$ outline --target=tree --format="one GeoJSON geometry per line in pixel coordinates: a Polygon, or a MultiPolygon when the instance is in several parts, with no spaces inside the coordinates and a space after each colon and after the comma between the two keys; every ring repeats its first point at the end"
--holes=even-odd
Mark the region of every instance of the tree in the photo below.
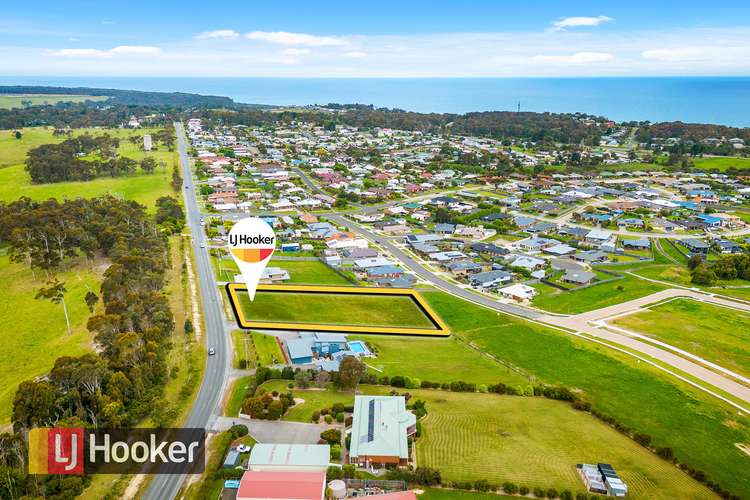
{"type": "Polygon", "coordinates": [[[46,299],[56,304],[62,304],[63,309],[66,321],[67,330],[67,334],[71,335],[71,329],[69,317],[64,297],[64,295],[67,291],[64,282],[60,282],[57,278],[53,278],[47,282],[47,286],[40,289],[35,296],[35,299],[46,299]]]}
{"type": "Polygon", "coordinates": [[[309,387],[311,378],[309,372],[305,370],[300,370],[296,372],[294,378],[296,386],[300,388],[305,389],[309,387]]]}
{"type": "Polygon", "coordinates": [[[710,286],[714,283],[717,277],[713,270],[703,263],[698,266],[692,271],[692,283],[700,285],[710,286]]]}
{"type": "Polygon", "coordinates": [[[353,356],[348,356],[343,359],[340,364],[338,378],[338,385],[341,390],[351,390],[355,389],[362,377],[366,374],[367,370],[366,365],[353,356]]]}
{"type": "Polygon", "coordinates": [[[193,332],[194,330],[192,322],[189,318],[186,318],[184,322],[184,328],[183,326],[184,332],[185,334],[189,334],[193,332]]]}
{"type": "Polygon", "coordinates": [[[152,174],[155,170],[157,166],[156,160],[152,156],[147,156],[140,162],[140,166],[143,171],[148,174],[152,174]]]}
{"type": "Polygon", "coordinates": [[[336,444],[340,444],[341,440],[341,431],[338,429],[327,429],[320,434],[320,438],[325,441],[332,445],[336,444]]]}
{"type": "Polygon", "coordinates": [[[89,290],[86,294],[84,298],[88,308],[91,313],[93,313],[95,307],[98,301],[98,297],[93,291],[89,290]]]}
{"type": "Polygon", "coordinates": [[[22,134],[21,131],[16,130],[14,134],[16,139],[19,140],[22,138],[22,134]]]}

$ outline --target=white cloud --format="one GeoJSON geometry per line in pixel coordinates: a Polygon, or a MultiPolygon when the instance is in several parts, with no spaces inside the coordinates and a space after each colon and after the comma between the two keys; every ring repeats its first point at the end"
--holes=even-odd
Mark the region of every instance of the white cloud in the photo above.
{"type": "Polygon", "coordinates": [[[143,46],[118,46],[108,50],[104,50],[88,48],[76,49],[64,49],[48,51],[47,55],[55,57],[80,58],[108,58],[117,55],[154,55],[160,53],[161,49],[157,47],[143,46]]]}
{"type": "Polygon", "coordinates": [[[222,29],[216,30],[203,32],[193,37],[200,40],[209,39],[218,39],[231,40],[236,39],[240,37],[239,33],[233,30],[229,29],[222,29]]]}
{"type": "Polygon", "coordinates": [[[703,48],[686,47],[684,48],[656,49],[646,50],[641,53],[643,58],[649,60],[667,62],[688,62],[703,61],[711,59],[713,55],[711,52],[703,48]]]}
{"type": "Polygon", "coordinates": [[[613,54],[602,52],[577,52],[577,53],[566,55],[536,55],[533,60],[544,63],[568,65],[581,65],[608,62],[614,59],[613,54]]]}
{"type": "Polygon", "coordinates": [[[363,58],[367,57],[367,53],[366,53],[362,51],[350,51],[342,54],[344,57],[357,59],[358,58],[363,58]]]}
{"type": "Polygon", "coordinates": [[[563,18],[553,23],[553,30],[565,30],[566,28],[583,27],[593,27],[598,26],[603,23],[613,21],[614,19],[608,16],[598,16],[594,17],[578,16],[569,17],[563,18]]]}
{"type": "Polygon", "coordinates": [[[297,56],[306,55],[311,53],[310,49],[291,48],[289,49],[284,49],[282,52],[283,55],[290,56],[297,56]]]}
{"type": "Polygon", "coordinates": [[[273,32],[256,31],[245,34],[246,39],[261,41],[275,44],[286,45],[308,46],[313,47],[336,46],[349,45],[347,41],[339,38],[324,36],[320,36],[303,33],[281,32],[273,32]]]}
{"type": "Polygon", "coordinates": [[[118,46],[108,51],[114,54],[121,54],[144,55],[151,55],[156,54],[161,52],[161,48],[150,46],[118,46]]]}

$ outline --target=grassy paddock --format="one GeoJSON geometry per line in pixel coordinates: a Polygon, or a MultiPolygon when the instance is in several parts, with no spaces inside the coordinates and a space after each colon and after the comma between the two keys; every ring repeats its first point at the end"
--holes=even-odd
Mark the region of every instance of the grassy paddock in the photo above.
{"type": "Polygon", "coordinates": [[[24,265],[11,263],[6,255],[1,255],[0,262],[0,323],[6,326],[0,332],[3,348],[0,352],[0,425],[9,422],[13,397],[20,382],[43,374],[49,371],[58,357],[80,355],[91,350],[91,337],[85,326],[90,313],[83,298],[89,289],[98,294],[101,275],[107,263],[101,262],[93,268],[83,263],[57,275],[65,283],[67,290],[65,298],[71,322],[71,336],[66,335],[66,325],[62,307],[47,300],[38,300],[33,297],[45,283],[43,272],[37,271],[35,281],[30,269],[24,265]]]}
{"type": "Polygon", "coordinates": [[[429,319],[422,312],[409,296],[324,294],[318,294],[264,291],[255,295],[255,300],[251,303],[246,293],[237,295],[246,318],[253,321],[297,322],[301,323],[370,326],[420,327],[429,328],[433,326],[429,319]]]}
{"type": "Polygon", "coordinates": [[[0,96],[0,109],[21,108],[25,106],[25,102],[30,102],[32,106],[43,105],[54,105],[61,102],[76,103],[81,103],[88,100],[95,101],[102,101],[109,98],[105,96],[71,95],[45,94],[5,94],[0,96]]]}
{"type": "Polygon", "coordinates": [[[604,347],[583,341],[554,330],[469,304],[444,293],[424,292],[424,297],[454,332],[489,352],[535,375],[542,381],[581,390],[598,410],[615,417],[630,428],[652,436],[654,446],[672,446],[678,459],[707,473],[712,479],[740,496],[750,496],[750,477],[746,473],[750,465],[750,457],[738,449],[734,443],[750,443],[750,419],[713,398],[651,367],[638,364],[631,358],[604,347]]]}
{"type": "Polygon", "coordinates": [[[687,299],[679,299],[655,306],[646,311],[617,318],[611,322],[618,326],[642,333],[702,357],[746,376],[750,376],[750,315],[744,312],[687,299]]]}
{"type": "Polygon", "coordinates": [[[454,338],[430,338],[403,336],[358,335],[350,338],[364,340],[379,353],[376,358],[362,358],[366,363],[375,368],[378,375],[400,375],[435,382],[450,382],[461,380],[478,384],[490,384],[500,382],[515,385],[519,384],[524,385],[528,384],[528,379],[510,369],[482,355],[454,338]]]}
{"type": "Polygon", "coordinates": [[[583,462],[591,463],[610,462],[628,485],[630,498],[658,499],[685,498],[713,498],[713,494],[675,467],[588,414],[576,411],[566,403],[540,398],[461,393],[427,390],[409,390],[413,398],[426,400],[428,413],[422,424],[423,436],[417,440],[418,464],[440,469],[445,480],[473,480],[484,479],[496,483],[508,481],[533,487],[568,489],[574,492],[584,490],[574,465],[583,462]]]}
{"type": "MultiPolygon", "coordinates": [[[[347,285],[349,282],[324,263],[318,260],[308,261],[277,260],[272,258],[268,265],[272,267],[278,267],[287,270],[290,276],[290,280],[283,282],[286,284],[316,284],[347,285]]],[[[234,261],[230,258],[219,259],[215,257],[211,257],[218,281],[234,282],[234,275],[240,273],[234,261]]]]}

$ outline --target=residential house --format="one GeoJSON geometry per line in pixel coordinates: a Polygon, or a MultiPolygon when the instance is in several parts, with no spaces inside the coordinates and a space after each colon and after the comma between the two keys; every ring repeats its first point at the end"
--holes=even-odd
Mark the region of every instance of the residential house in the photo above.
{"type": "Polygon", "coordinates": [[[368,467],[372,465],[407,465],[409,460],[408,437],[416,434],[416,417],[411,412],[406,410],[405,398],[401,396],[368,396],[356,395],[351,433],[351,443],[349,455],[349,462],[363,467],[368,467]]]}
{"type": "Polygon", "coordinates": [[[469,281],[472,286],[480,288],[493,288],[499,285],[510,282],[512,279],[512,274],[502,270],[492,270],[494,271],[480,272],[473,274],[469,277],[469,281]]]}

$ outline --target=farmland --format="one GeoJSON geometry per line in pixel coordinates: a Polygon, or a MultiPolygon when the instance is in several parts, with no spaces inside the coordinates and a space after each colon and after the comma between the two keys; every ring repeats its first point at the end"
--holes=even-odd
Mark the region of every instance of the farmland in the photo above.
{"type": "Polygon", "coordinates": [[[474,343],[482,349],[533,374],[544,382],[580,389],[598,410],[613,416],[629,427],[652,436],[655,446],[672,446],[678,459],[704,471],[716,481],[742,495],[750,494],[750,479],[743,472],[750,464],[750,457],[736,448],[735,443],[750,442],[750,423],[747,417],[722,405],[712,398],[653,369],[638,365],[631,358],[544,327],[506,316],[463,302],[443,293],[425,292],[424,296],[455,334],[474,343]],[[633,401],[648,401],[648,405],[634,405],[633,401]]]}
{"type": "Polygon", "coordinates": [[[692,353],[746,376],[750,376],[750,315],[731,309],[686,299],[680,299],[649,308],[650,310],[618,318],[611,322],[615,325],[644,334],[692,353]]]}
{"type": "Polygon", "coordinates": [[[42,105],[54,105],[61,102],[74,103],[81,103],[88,100],[95,101],[102,101],[109,98],[105,96],[71,95],[53,94],[4,94],[0,96],[0,109],[23,108],[28,104],[33,106],[42,105]]]}
{"type": "Polygon", "coordinates": [[[418,464],[440,468],[444,479],[461,481],[483,479],[496,483],[508,481],[529,486],[551,487],[581,491],[582,486],[574,465],[583,462],[610,462],[629,486],[629,498],[713,498],[712,493],[673,466],[593,417],[575,410],[566,403],[539,398],[459,393],[428,390],[413,390],[412,398],[426,400],[428,413],[422,424],[423,435],[417,442],[418,464]]]}
{"type": "Polygon", "coordinates": [[[110,194],[117,197],[134,200],[152,209],[156,199],[173,193],[170,184],[172,167],[176,161],[176,153],[168,151],[163,145],[159,145],[159,150],[146,153],[140,149],[139,145],[130,142],[126,139],[132,135],[142,136],[157,129],[149,129],[129,130],[125,129],[76,129],[74,135],[88,133],[96,136],[105,133],[120,138],[119,154],[139,161],[148,155],[164,166],[159,166],[153,174],[145,174],[141,172],[125,177],[101,177],[90,181],[47,184],[32,184],[24,165],[27,151],[42,144],[61,142],[65,137],[52,135],[52,129],[32,128],[22,130],[23,134],[21,139],[15,139],[8,130],[0,133],[0,201],[12,201],[24,195],[37,200],[55,197],[60,199],[82,197],[87,198],[110,194]]]}
{"type": "Polygon", "coordinates": [[[26,265],[11,263],[5,254],[0,259],[0,303],[4,304],[0,309],[0,324],[14,326],[2,330],[0,335],[3,345],[0,355],[0,425],[9,422],[13,397],[20,382],[45,373],[50,370],[58,357],[79,355],[91,350],[91,337],[86,328],[86,322],[90,314],[83,297],[89,289],[98,293],[100,279],[106,263],[102,262],[93,267],[81,264],[59,274],[58,278],[65,283],[67,290],[65,298],[71,322],[71,335],[66,335],[66,325],[62,307],[47,300],[38,300],[33,297],[44,284],[43,273],[37,272],[36,280],[26,265]]]}
{"type": "Polygon", "coordinates": [[[431,328],[433,324],[419,309],[409,296],[349,295],[341,294],[315,294],[263,291],[258,293],[251,304],[246,294],[239,294],[240,302],[246,318],[252,321],[299,322],[317,324],[334,324],[343,325],[416,327],[431,328]]]}

